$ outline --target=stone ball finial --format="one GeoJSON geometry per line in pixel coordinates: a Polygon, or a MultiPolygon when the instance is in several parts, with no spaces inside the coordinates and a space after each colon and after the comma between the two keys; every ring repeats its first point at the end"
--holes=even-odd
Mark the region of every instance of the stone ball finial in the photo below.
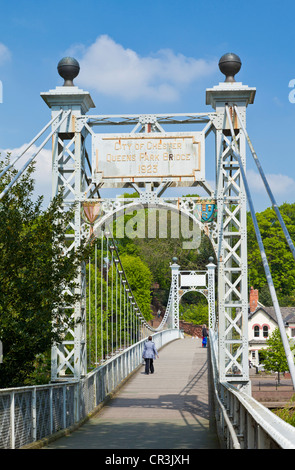
{"type": "Polygon", "coordinates": [[[211,255],[209,258],[209,262],[212,263],[214,262],[214,259],[211,255]]]}
{"type": "Polygon", "coordinates": [[[225,82],[235,82],[235,80],[234,76],[238,73],[241,68],[242,63],[240,59],[236,54],[232,53],[226,53],[220,58],[219,62],[219,66],[220,70],[226,77],[225,82]]]}
{"type": "Polygon", "coordinates": [[[172,259],[173,263],[177,263],[178,260],[177,257],[173,257],[172,259]]]}
{"type": "Polygon", "coordinates": [[[73,81],[74,78],[78,76],[80,70],[80,66],[77,60],[71,57],[63,57],[59,62],[57,66],[57,69],[59,74],[64,80],[64,85],[62,86],[74,86],[73,81]]]}

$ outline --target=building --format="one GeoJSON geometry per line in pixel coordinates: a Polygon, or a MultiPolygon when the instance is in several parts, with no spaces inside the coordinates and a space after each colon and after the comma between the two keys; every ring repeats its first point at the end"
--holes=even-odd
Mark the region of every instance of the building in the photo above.
{"type": "MultiPolygon", "coordinates": [[[[251,287],[249,301],[249,314],[248,329],[249,351],[249,360],[254,366],[258,366],[261,363],[259,353],[262,349],[267,347],[266,342],[268,338],[278,326],[274,307],[264,307],[259,301],[259,295],[258,290],[251,287]]],[[[295,339],[295,307],[280,307],[286,331],[287,337],[295,339]]]]}

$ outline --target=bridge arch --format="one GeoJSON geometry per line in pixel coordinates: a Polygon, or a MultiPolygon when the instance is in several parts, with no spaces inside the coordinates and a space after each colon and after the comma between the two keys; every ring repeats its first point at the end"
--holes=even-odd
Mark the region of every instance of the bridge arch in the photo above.
{"type": "MultiPolygon", "coordinates": [[[[210,311],[210,297],[208,288],[201,289],[191,288],[187,288],[189,289],[181,290],[180,289],[179,296],[179,302],[181,302],[182,298],[187,294],[192,292],[200,295],[206,298],[207,302],[208,310],[208,319],[206,323],[207,324],[211,323],[210,322],[210,313],[213,314],[210,311]]],[[[180,318],[182,314],[180,312],[180,318]]]]}
{"type": "Polygon", "coordinates": [[[179,298],[179,300],[181,300],[183,296],[190,292],[200,293],[201,294],[207,299],[208,299],[208,294],[207,289],[199,289],[189,288],[191,289],[187,289],[184,291],[180,291],[179,298]]]}
{"type": "MultiPolygon", "coordinates": [[[[189,221],[191,220],[193,224],[199,231],[197,236],[203,233],[208,237],[215,255],[217,257],[217,246],[215,240],[216,222],[204,222],[197,217],[194,213],[194,207],[189,209],[181,206],[182,198],[178,198],[169,203],[162,200],[149,201],[139,198],[139,199],[126,204],[124,199],[117,198],[117,199],[110,202],[109,200],[102,200],[96,204],[100,204],[100,213],[93,224],[92,232],[95,237],[99,237],[104,229],[110,226],[112,222],[118,220],[119,216],[127,215],[134,211],[144,209],[155,209],[159,210],[170,211],[183,217],[189,221]]],[[[193,201],[193,206],[196,204],[193,201]]]]}

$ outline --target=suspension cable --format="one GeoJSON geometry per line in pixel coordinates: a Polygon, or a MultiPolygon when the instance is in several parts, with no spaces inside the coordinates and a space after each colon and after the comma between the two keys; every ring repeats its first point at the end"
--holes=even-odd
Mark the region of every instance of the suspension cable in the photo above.
{"type": "Polygon", "coordinates": [[[47,129],[47,128],[51,126],[56,119],[62,114],[63,110],[61,110],[42,130],[37,134],[25,148],[22,153],[13,160],[9,165],[4,168],[0,174],[0,178],[20,159],[38,139],[47,129]]]}
{"type": "MultiPolygon", "coordinates": [[[[154,332],[161,330],[169,317],[171,302],[171,289],[165,314],[161,323],[157,328],[153,328],[146,320],[139,307],[134,296],[122,264],[115,241],[112,236],[110,228],[106,231],[102,230],[100,244],[100,273],[101,277],[100,284],[100,299],[98,293],[98,249],[97,242],[95,243],[94,260],[95,265],[93,271],[95,277],[93,289],[95,309],[95,318],[91,320],[91,291],[91,263],[89,263],[89,319],[94,323],[95,337],[95,346],[93,345],[92,350],[95,356],[95,362],[96,366],[101,363],[130,346],[147,335],[149,331],[154,332]],[[99,299],[100,301],[100,328],[101,354],[98,353],[98,311],[99,299]],[[99,361],[98,355],[101,356],[99,361]]],[[[91,336],[92,328],[89,328],[89,341],[92,341],[91,336]]],[[[89,357],[91,357],[91,347],[89,350],[89,357]]]]}
{"type": "Polygon", "coordinates": [[[253,146],[245,127],[242,121],[240,114],[236,105],[234,107],[236,113],[238,117],[239,122],[243,131],[247,141],[253,157],[265,186],[267,192],[271,201],[273,209],[274,209],[277,216],[290,249],[295,260],[295,248],[289,233],[282,217],[275,199],[269,185],[259,160],[253,146]]]}
{"type": "Polygon", "coordinates": [[[39,148],[20,170],[18,172],[16,175],[6,187],[2,192],[0,195],[0,201],[18,179],[24,172],[30,164],[35,158],[46,144],[53,135],[69,115],[72,111],[70,109],[69,111],[65,113],[64,117],[60,120],[55,130],[53,130],[43,142],[39,148]]]}
{"type": "Polygon", "coordinates": [[[239,152],[238,151],[238,146],[235,135],[230,116],[228,105],[225,107],[232,136],[236,151],[232,147],[232,151],[238,162],[243,180],[248,201],[252,218],[259,247],[264,269],[274,307],[276,314],[279,327],[284,348],[290,372],[294,390],[295,388],[295,368],[293,356],[290,347],[284,326],[281,312],[273,282],[264,247],[253,204],[247,180],[246,176],[239,152]]]}

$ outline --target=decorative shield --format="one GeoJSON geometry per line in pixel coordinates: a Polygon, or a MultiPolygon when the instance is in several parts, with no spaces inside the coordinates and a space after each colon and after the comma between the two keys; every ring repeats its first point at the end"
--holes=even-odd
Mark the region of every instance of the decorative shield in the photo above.
{"type": "Polygon", "coordinates": [[[96,220],[101,216],[102,212],[101,203],[99,202],[87,202],[83,203],[83,211],[82,216],[85,221],[85,222],[90,224],[90,237],[92,236],[93,232],[93,227],[96,220]]]}
{"type": "Polygon", "coordinates": [[[215,202],[212,203],[208,201],[209,202],[205,201],[207,202],[200,204],[196,204],[195,208],[194,209],[194,214],[198,219],[199,220],[203,222],[211,222],[216,218],[217,212],[217,208],[215,202]]]}

